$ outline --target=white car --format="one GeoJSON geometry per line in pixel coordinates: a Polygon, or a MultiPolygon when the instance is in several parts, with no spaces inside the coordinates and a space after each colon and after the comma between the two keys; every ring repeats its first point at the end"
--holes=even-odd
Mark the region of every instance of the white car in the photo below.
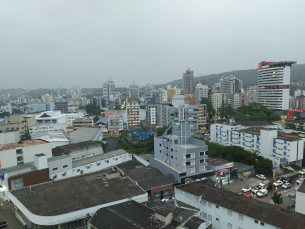
{"type": "Polygon", "coordinates": [[[262,174],[257,174],[256,177],[257,177],[264,180],[265,178],[266,180],[266,176],[262,174]]]}
{"type": "Polygon", "coordinates": [[[261,189],[263,190],[258,191],[256,195],[259,197],[262,197],[267,196],[268,192],[266,189],[261,189]]]}
{"type": "Polygon", "coordinates": [[[249,186],[247,186],[243,188],[242,191],[245,192],[249,192],[253,189],[249,186]]]}
{"type": "Polygon", "coordinates": [[[305,169],[301,169],[303,170],[299,171],[299,174],[304,175],[305,173],[305,169]]]}
{"type": "Polygon", "coordinates": [[[263,181],[258,185],[263,187],[267,184],[269,183],[267,181],[263,181]]]}
{"type": "Polygon", "coordinates": [[[300,185],[304,180],[304,178],[300,178],[296,180],[296,184],[300,185]]]}
{"type": "Polygon", "coordinates": [[[252,189],[252,192],[256,194],[257,192],[263,189],[263,187],[259,186],[255,187],[252,189]]]}
{"type": "Polygon", "coordinates": [[[280,180],[276,181],[273,183],[273,186],[277,186],[275,187],[283,185],[283,182],[280,180]]]}
{"type": "Polygon", "coordinates": [[[283,189],[287,189],[292,187],[292,185],[291,184],[287,182],[288,183],[284,183],[282,186],[283,189]]]}

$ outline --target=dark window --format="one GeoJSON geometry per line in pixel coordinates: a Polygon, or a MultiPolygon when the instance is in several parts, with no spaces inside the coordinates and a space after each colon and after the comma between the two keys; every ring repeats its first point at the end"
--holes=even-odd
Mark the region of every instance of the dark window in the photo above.
{"type": "Polygon", "coordinates": [[[200,156],[204,156],[204,152],[200,152],[200,156]]]}
{"type": "Polygon", "coordinates": [[[258,220],[255,220],[256,225],[258,222],[258,220]]]}
{"type": "Polygon", "coordinates": [[[264,226],[264,223],[262,222],[260,222],[260,225],[264,226]]]}
{"type": "Polygon", "coordinates": [[[17,150],[16,151],[17,156],[18,155],[23,153],[22,150],[23,149],[19,149],[17,150]]]}
{"type": "Polygon", "coordinates": [[[63,168],[69,167],[68,166],[68,165],[64,165],[63,168]]]}
{"type": "Polygon", "coordinates": [[[191,158],[191,156],[192,155],[188,154],[186,156],[187,159],[191,158]]]}
{"type": "Polygon", "coordinates": [[[200,162],[200,164],[203,164],[205,162],[204,159],[201,159],[200,162]]]}
{"type": "Polygon", "coordinates": [[[161,144],[160,145],[161,147],[161,144]]]}
{"type": "Polygon", "coordinates": [[[218,204],[217,206],[216,204],[216,208],[219,208],[218,204]]]}
{"type": "Polygon", "coordinates": [[[57,170],[59,168],[55,167],[57,168],[53,168],[53,171],[57,170]]]}
{"type": "Polygon", "coordinates": [[[190,166],[190,162],[186,162],[186,166],[190,166]]]}
{"type": "Polygon", "coordinates": [[[170,150],[173,152],[173,149],[170,150]]]}
{"type": "Polygon", "coordinates": [[[77,169],[77,172],[80,172],[80,169],[77,169]]]}
{"type": "Polygon", "coordinates": [[[17,159],[17,161],[23,161],[23,156],[18,156],[17,159]]]}

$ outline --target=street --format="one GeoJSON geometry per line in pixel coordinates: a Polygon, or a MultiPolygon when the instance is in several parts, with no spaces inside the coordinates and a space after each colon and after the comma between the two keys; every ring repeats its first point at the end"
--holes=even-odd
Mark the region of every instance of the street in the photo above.
{"type": "MultiPolygon", "coordinates": [[[[293,177],[293,180],[292,187],[288,189],[283,189],[281,186],[277,187],[273,186],[273,189],[268,191],[268,192],[267,196],[263,197],[259,197],[251,191],[244,194],[252,194],[254,199],[257,199],[265,202],[270,203],[270,201],[272,194],[276,191],[282,194],[283,200],[283,204],[279,205],[282,207],[286,207],[285,208],[290,205],[294,204],[295,199],[294,194],[295,196],[295,191],[298,186],[295,182],[298,178],[304,178],[304,175],[301,175],[297,174],[289,176],[289,174],[286,174],[282,176],[289,177],[293,177]]],[[[241,180],[237,179],[232,182],[232,181],[228,184],[224,184],[223,187],[228,190],[236,193],[240,193],[245,186],[249,186],[252,188],[258,186],[262,181],[262,180],[256,177],[251,177],[241,180]]],[[[271,182],[273,183],[272,179],[268,179],[265,181],[271,182]]]]}

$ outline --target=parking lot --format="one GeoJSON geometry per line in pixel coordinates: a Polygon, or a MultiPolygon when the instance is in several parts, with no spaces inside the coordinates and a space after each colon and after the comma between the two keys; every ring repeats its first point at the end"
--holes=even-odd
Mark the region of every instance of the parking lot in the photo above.
{"type": "MultiPolygon", "coordinates": [[[[286,207],[285,208],[290,205],[294,204],[295,198],[294,199],[295,191],[298,186],[295,182],[298,178],[304,178],[305,176],[297,174],[293,175],[286,174],[282,176],[289,177],[293,177],[292,187],[287,189],[283,189],[281,186],[277,187],[273,186],[273,189],[268,191],[268,192],[267,196],[263,197],[259,197],[251,191],[244,194],[252,194],[253,198],[262,201],[269,203],[274,203],[271,199],[272,194],[276,191],[282,193],[283,200],[283,204],[279,205],[282,207],[286,207]]],[[[225,184],[224,183],[223,188],[236,193],[240,193],[245,186],[249,186],[252,188],[257,186],[263,181],[255,176],[253,177],[242,179],[236,179],[232,180],[229,184],[225,184]]],[[[267,181],[273,183],[273,180],[268,178],[264,181],[267,181]]]]}

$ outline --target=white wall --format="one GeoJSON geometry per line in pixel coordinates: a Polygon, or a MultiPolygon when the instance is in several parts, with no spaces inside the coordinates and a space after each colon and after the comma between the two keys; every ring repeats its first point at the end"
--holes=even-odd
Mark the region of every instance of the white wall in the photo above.
{"type": "Polygon", "coordinates": [[[1,169],[17,165],[17,157],[16,150],[21,149],[22,149],[23,153],[23,162],[25,163],[34,161],[34,155],[37,154],[43,153],[44,154],[48,157],[52,157],[52,148],[51,143],[44,143],[46,144],[34,145],[35,146],[21,147],[17,148],[3,151],[0,151],[0,155],[1,169]]]}
{"type": "Polygon", "coordinates": [[[196,208],[200,209],[200,218],[208,221],[212,223],[213,229],[222,229],[229,228],[228,223],[232,224],[232,229],[256,229],[260,228],[269,229],[279,229],[272,225],[268,224],[264,222],[264,226],[260,225],[261,221],[258,220],[258,223],[255,223],[255,219],[247,216],[246,215],[242,215],[236,212],[232,211],[230,216],[228,209],[220,206],[217,208],[215,204],[204,200],[200,194],[200,196],[196,196],[192,194],[183,191],[179,189],[175,188],[175,197],[177,200],[196,208]]]}
{"type": "Polygon", "coordinates": [[[109,167],[115,166],[124,162],[126,162],[132,160],[132,155],[128,153],[120,155],[114,157],[105,159],[98,161],[93,162],[85,165],[66,170],[63,170],[59,172],[55,173],[51,167],[50,169],[50,173],[53,172],[50,175],[50,179],[57,180],[66,178],[71,177],[78,176],[78,175],[90,173],[102,170],[109,167]],[[56,178],[53,177],[56,176],[56,178]]]}
{"type": "Polygon", "coordinates": [[[305,214],[305,193],[297,191],[296,194],[295,207],[295,211],[301,213],[301,214],[305,214]]]}
{"type": "Polygon", "coordinates": [[[0,132],[0,145],[2,144],[6,144],[20,141],[20,136],[19,131],[11,131],[7,132],[0,132]]]}

